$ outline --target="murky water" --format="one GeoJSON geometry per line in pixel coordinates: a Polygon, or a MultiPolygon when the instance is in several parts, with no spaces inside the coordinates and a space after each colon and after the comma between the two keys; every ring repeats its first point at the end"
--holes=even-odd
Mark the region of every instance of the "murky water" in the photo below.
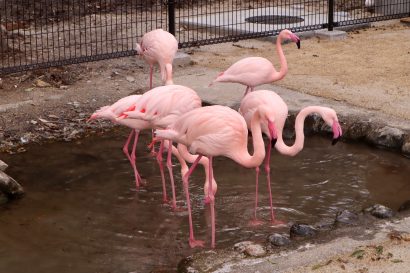
{"type": "MultiPolygon", "coordinates": [[[[150,139],[146,136],[142,138],[139,147],[138,167],[148,183],[141,191],[135,192],[132,170],[121,149],[126,133],[122,131],[101,137],[90,138],[77,143],[59,143],[30,147],[27,153],[1,156],[10,166],[7,173],[23,184],[27,192],[25,197],[0,209],[0,272],[16,273],[25,272],[148,272],[154,269],[174,269],[180,258],[192,253],[187,243],[188,221],[186,212],[174,213],[166,206],[162,205],[161,182],[157,165],[149,156],[146,146],[150,139]]],[[[305,149],[295,159],[272,153],[272,189],[278,218],[287,222],[305,222],[313,224],[334,217],[336,211],[341,209],[358,210],[372,203],[382,203],[395,209],[410,196],[410,184],[407,177],[410,172],[409,160],[394,154],[360,145],[339,143],[332,147],[328,139],[316,137],[307,139],[305,149]]],[[[268,233],[278,230],[268,226],[251,227],[247,224],[251,218],[254,199],[254,171],[242,168],[226,158],[216,158],[214,164],[214,171],[218,184],[218,192],[216,197],[217,223],[217,247],[230,246],[239,241],[265,238],[268,233]]],[[[196,237],[210,243],[209,211],[202,203],[202,189],[204,175],[202,168],[194,173],[191,183],[196,237]]],[[[260,180],[260,216],[269,220],[269,207],[264,174],[260,180]]],[[[184,200],[180,174],[177,166],[175,170],[179,200],[184,200]]]]}

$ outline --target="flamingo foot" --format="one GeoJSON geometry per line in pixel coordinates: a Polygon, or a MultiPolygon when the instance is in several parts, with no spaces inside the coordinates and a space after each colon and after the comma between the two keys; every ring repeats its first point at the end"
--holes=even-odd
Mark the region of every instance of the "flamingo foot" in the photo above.
{"type": "Polygon", "coordinates": [[[189,239],[189,244],[191,248],[200,247],[204,247],[204,241],[201,240],[189,239]]]}
{"type": "Polygon", "coordinates": [[[259,226],[263,224],[264,222],[261,220],[257,220],[259,219],[255,218],[251,220],[249,224],[251,225],[249,226],[259,226]]]}
{"type": "Polygon", "coordinates": [[[170,202],[167,197],[163,197],[163,204],[169,204],[170,202]]]}
{"type": "Polygon", "coordinates": [[[286,222],[281,221],[276,219],[274,219],[270,221],[271,226],[278,227],[282,226],[286,226],[286,222]]]}

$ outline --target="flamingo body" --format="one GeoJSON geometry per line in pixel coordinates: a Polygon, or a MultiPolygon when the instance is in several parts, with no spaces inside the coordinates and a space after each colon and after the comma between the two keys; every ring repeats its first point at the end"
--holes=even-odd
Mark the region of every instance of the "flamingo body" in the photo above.
{"type": "Polygon", "coordinates": [[[152,76],[153,66],[158,63],[160,70],[161,74],[161,78],[164,84],[173,84],[172,75],[172,66],[173,60],[178,49],[178,42],[174,36],[170,33],[161,29],[158,29],[151,31],[144,34],[139,43],[136,44],[136,49],[138,54],[149,64],[150,68],[150,89],[152,89],[152,76]]]}

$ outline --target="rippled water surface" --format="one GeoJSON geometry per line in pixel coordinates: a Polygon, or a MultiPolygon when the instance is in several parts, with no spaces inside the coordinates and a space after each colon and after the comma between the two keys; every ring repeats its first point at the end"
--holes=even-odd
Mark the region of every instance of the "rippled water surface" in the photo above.
{"type": "MultiPolygon", "coordinates": [[[[146,136],[142,136],[138,150],[137,164],[147,184],[139,193],[134,188],[132,169],[121,150],[126,133],[122,131],[101,137],[90,138],[77,143],[57,143],[40,146],[30,146],[27,153],[15,155],[0,155],[10,166],[7,172],[26,187],[27,195],[22,199],[0,208],[0,272],[14,273],[19,272],[147,272],[160,269],[173,269],[181,258],[192,253],[187,243],[188,221],[186,212],[173,213],[162,201],[161,181],[156,163],[149,155],[146,146],[150,139],[146,136]]],[[[398,155],[360,145],[339,143],[333,147],[327,138],[307,138],[304,150],[294,158],[285,157],[273,152],[271,165],[273,197],[278,219],[291,223],[296,221],[314,224],[333,217],[339,209],[359,210],[370,204],[381,203],[396,209],[410,194],[408,179],[410,168],[409,160],[398,155]]],[[[266,225],[251,228],[248,224],[251,218],[254,199],[254,170],[243,168],[225,158],[215,158],[214,163],[214,174],[219,186],[216,198],[217,247],[230,246],[239,241],[264,238],[270,232],[278,230],[266,225]]],[[[210,243],[209,212],[202,202],[203,169],[198,168],[191,179],[190,188],[193,205],[196,237],[210,243]]],[[[261,171],[260,188],[260,217],[269,219],[268,197],[265,176],[261,171]]],[[[174,169],[179,200],[185,200],[177,164],[174,169]]]]}

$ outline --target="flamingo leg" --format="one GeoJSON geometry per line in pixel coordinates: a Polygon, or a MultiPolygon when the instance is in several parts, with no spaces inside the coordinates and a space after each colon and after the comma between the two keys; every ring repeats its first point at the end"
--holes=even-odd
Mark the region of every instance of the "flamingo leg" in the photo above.
{"type": "MultiPolygon", "coordinates": [[[[157,155],[157,154],[155,150],[155,145],[152,145],[151,152],[150,153],[153,157],[157,155]]],[[[153,140],[155,136],[154,132],[154,129],[152,129],[152,138],[153,140]]]]}
{"type": "Polygon", "coordinates": [[[275,225],[277,224],[278,225],[284,224],[284,222],[280,221],[275,219],[275,215],[273,205],[272,193],[271,188],[270,168],[270,158],[272,146],[270,143],[266,146],[268,146],[266,154],[265,165],[265,169],[267,177],[267,181],[269,196],[270,205],[271,217],[271,223],[275,225]]]}
{"type": "Polygon", "coordinates": [[[189,229],[190,227],[189,236],[189,244],[191,248],[198,247],[203,247],[204,245],[204,241],[196,240],[195,240],[193,228],[192,215],[190,200],[189,193],[189,187],[188,189],[189,183],[189,178],[192,173],[198,164],[202,156],[200,155],[199,155],[194,162],[187,173],[184,175],[183,180],[183,184],[186,197],[188,211],[189,223],[189,229]]]}
{"type": "Polygon", "coordinates": [[[258,202],[258,198],[259,176],[260,171],[259,167],[256,167],[255,169],[256,173],[255,186],[255,200],[254,213],[254,217],[251,221],[251,225],[256,226],[262,224],[262,222],[257,219],[257,212],[258,202]]]}
{"type": "Polygon", "coordinates": [[[247,86],[244,94],[244,97],[248,94],[250,90],[250,86],[247,86]]]}
{"type": "Polygon", "coordinates": [[[209,190],[208,194],[210,202],[211,212],[211,228],[212,232],[211,247],[214,248],[215,248],[215,200],[213,191],[212,186],[213,175],[212,160],[213,157],[211,155],[209,158],[209,190]]]}
{"type": "Polygon", "coordinates": [[[122,149],[123,153],[125,154],[127,158],[130,162],[131,164],[131,159],[128,148],[129,146],[129,144],[133,135],[135,131],[133,130],[132,129],[122,149]]]}
{"type": "Polygon", "coordinates": [[[173,174],[172,165],[171,154],[172,156],[172,142],[173,141],[169,140],[169,144],[167,158],[167,167],[169,172],[171,184],[172,194],[172,198],[173,198],[172,202],[172,206],[173,210],[176,210],[177,206],[176,205],[176,200],[175,187],[173,174]]]}
{"type": "Polygon", "coordinates": [[[142,181],[138,171],[136,167],[136,148],[139,136],[139,132],[138,130],[134,130],[135,132],[135,136],[131,154],[130,158],[131,160],[131,164],[134,171],[134,173],[136,184],[136,188],[139,189],[139,187],[142,181]]]}
{"type": "Polygon", "coordinates": [[[138,140],[138,136],[139,132],[136,130],[131,130],[131,132],[128,137],[122,149],[124,153],[128,159],[134,171],[135,178],[136,182],[136,188],[139,189],[141,178],[136,168],[135,159],[135,153],[136,145],[138,140]],[[133,147],[132,152],[130,155],[129,152],[128,147],[134,133],[135,133],[135,137],[133,147]]]}
{"type": "Polygon", "coordinates": [[[160,145],[160,147],[156,157],[157,162],[159,166],[161,175],[163,190],[163,202],[165,203],[169,202],[168,201],[166,190],[165,180],[164,169],[162,159],[163,148],[164,142],[165,141],[161,140],[160,145]]]}
{"type": "Polygon", "coordinates": [[[153,65],[150,65],[150,77],[149,82],[150,90],[152,89],[153,83],[153,65]]]}

